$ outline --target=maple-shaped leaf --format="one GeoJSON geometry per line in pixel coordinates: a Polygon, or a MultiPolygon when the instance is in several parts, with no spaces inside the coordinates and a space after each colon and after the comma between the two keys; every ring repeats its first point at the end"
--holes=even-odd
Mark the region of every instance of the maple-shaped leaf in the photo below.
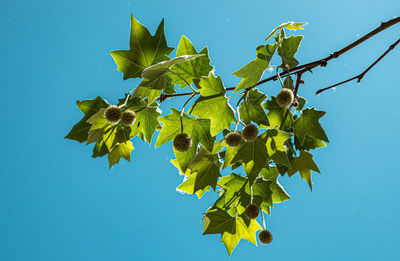
{"type": "Polygon", "coordinates": [[[295,137],[294,142],[295,146],[297,150],[309,150],[328,146],[322,140],[316,139],[310,136],[306,135],[303,144],[300,144],[300,143],[297,137],[295,137]]]}
{"type": "Polygon", "coordinates": [[[189,113],[202,118],[206,118],[211,119],[211,135],[214,136],[226,128],[229,129],[232,122],[236,122],[236,118],[234,114],[234,111],[230,105],[229,106],[228,100],[225,96],[225,89],[222,82],[220,76],[215,77],[211,72],[207,78],[202,78],[194,83],[199,89],[201,95],[194,103],[190,108],[189,113]]]}
{"type": "Polygon", "coordinates": [[[95,142],[99,144],[104,144],[108,150],[108,152],[111,152],[115,146],[119,143],[123,143],[129,140],[129,130],[118,124],[110,124],[104,117],[104,107],[86,121],[91,124],[91,127],[88,135],[87,144],[93,143],[95,142]]]}
{"type": "Polygon", "coordinates": [[[303,110],[301,116],[295,120],[292,126],[294,131],[295,136],[299,139],[300,144],[304,144],[306,135],[310,136],[316,139],[319,139],[323,141],[329,142],[325,132],[318,120],[326,114],[324,111],[319,111],[312,108],[308,108],[303,110]]]}
{"type": "Polygon", "coordinates": [[[189,55],[195,55],[202,54],[203,56],[198,58],[194,60],[191,60],[182,64],[178,64],[170,69],[176,74],[171,74],[171,79],[172,77],[174,85],[180,85],[183,87],[187,86],[185,80],[190,84],[192,84],[194,79],[197,79],[203,77],[207,77],[213,68],[210,64],[210,60],[207,47],[204,47],[199,53],[196,49],[192,43],[186,36],[182,35],[176,52],[176,56],[189,55]]]}
{"type": "Polygon", "coordinates": [[[195,191],[194,188],[195,181],[197,174],[198,173],[192,173],[190,169],[186,169],[186,172],[182,172],[180,168],[178,160],[174,159],[176,160],[171,160],[171,163],[179,170],[182,175],[184,175],[184,179],[182,183],[175,189],[178,191],[182,193],[192,194],[196,194],[199,200],[207,191],[211,190],[210,189],[210,186],[208,186],[203,189],[195,191]]]}
{"type": "Polygon", "coordinates": [[[109,165],[110,170],[114,164],[120,163],[119,162],[122,157],[123,158],[129,162],[130,162],[131,155],[131,151],[135,149],[134,148],[131,141],[127,141],[126,142],[120,143],[117,144],[108,155],[109,165]]]}
{"type": "Polygon", "coordinates": [[[275,35],[277,31],[283,28],[286,28],[290,30],[302,30],[304,29],[303,26],[309,23],[305,22],[295,22],[291,21],[282,24],[277,27],[266,37],[265,41],[266,41],[270,38],[275,35]]]}
{"type": "Polygon", "coordinates": [[[258,175],[262,168],[267,167],[268,163],[268,153],[266,145],[266,138],[259,135],[254,141],[248,142],[243,143],[232,160],[233,163],[237,161],[241,161],[249,180],[249,183],[252,184],[258,175]]]}
{"type": "Polygon", "coordinates": [[[275,163],[284,165],[285,166],[289,167],[291,166],[287,155],[285,145],[284,147],[284,142],[289,139],[292,135],[289,133],[275,129],[267,129],[266,134],[267,140],[266,144],[269,155],[269,156],[275,163]]]}
{"type": "Polygon", "coordinates": [[[265,168],[261,170],[260,174],[263,178],[264,180],[271,181],[270,189],[272,192],[272,199],[273,203],[279,203],[290,199],[291,198],[280,184],[278,180],[278,178],[280,175],[278,168],[275,166],[269,166],[269,168],[265,168]]]}
{"type": "MultiPolygon", "coordinates": [[[[170,70],[170,69],[179,64],[188,62],[205,55],[203,54],[197,54],[193,55],[183,55],[172,59],[167,61],[162,61],[151,66],[143,70],[141,77],[145,79],[140,83],[140,87],[144,87],[153,89],[162,90],[166,89],[167,85],[167,80],[166,75],[170,70]]],[[[176,75],[175,73],[171,75],[176,75]]]]}
{"type": "Polygon", "coordinates": [[[204,149],[200,149],[200,150],[194,158],[190,163],[188,167],[192,173],[197,173],[194,182],[194,192],[205,189],[207,186],[211,186],[215,190],[218,179],[221,176],[220,171],[221,162],[218,159],[218,155],[210,153],[204,149]]]}
{"type": "MultiPolygon", "coordinates": [[[[192,147],[186,152],[180,152],[174,149],[175,154],[179,163],[181,169],[184,173],[187,167],[194,157],[196,152],[199,141],[207,150],[211,151],[215,140],[215,138],[211,136],[210,131],[210,124],[211,124],[209,119],[198,119],[191,117],[184,113],[182,117],[182,122],[184,127],[183,131],[191,137],[192,141],[192,147]]],[[[171,108],[171,114],[161,117],[159,120],[163,125],[155,145],[156,148],[168,142],[173,140],[175,136],[181,133],[181,112],[175,109],[176,108],[171,108]]]]}
{"type": "Polygon", "coordinates": [[[204,215],[203,222],[203,235],[210,234],[223,234],[224,232],[228,232],[232,234],[236,234],[236,218],[231,216],[225,211],[221,209],[217,208],[218,209],[212,209],[207,211],[204,215]]]}
{"type": "Polygon", "coordinates": [[[283,65],[279,66],[285,70],[287,70],[296,66],[300,63],[294,57],[303,38],[303,36],[295,36],[293,35],[288,38],[285,38],[281,43],[278,48],[278,54],[281,58],[282,60],[282,64],[283,65]]]}
{"type": "Polygon", "coordinates": [[[256,59],[255,59],[232,74],[238,77],[243,79],[237,86],[235,89],[235,92],[244,89],[255,86],[262,76],[264,72],[269,66],[270,61],[277,47],[277,44],[270,44],[266,45],[256,46],[256,59]]]}
{"type": "Polygon", "coordinates": [[[123,79],[136,78],[141,76],[143,70],[158,62],[166,60],[168,55],[172,52],[174,48],[168,48],[164,32],[164,20],[161,21],[154,36],[151,35],[147,28],[138,22],[132,14],[131,17],[131,23],[130,46],[130,50],[123,50],[109,51],[118,67],[118,71],[123,72],[123,79]]]}
{"type": "Polygon", "coordinates": [[[88,133],[91,126],[92,125],[86,121],[96,113],[102,108],[105,108],[109,106],[109,103],[100,97],[98,96],[91,100],[76,101],[77,107],[86,115],[76,124],[75,124],[68,134],[65,137],[65,138],[77,141],[81,143],[87,141],[88,137],[88,133]]]}
{"type": "MultiPolygon", "coordinates": [[[[133,125],[129,128],[130,130],[130,139],[137,135],[143,134],[143,140],[147,141],[150,145],[154,131],[160,126],[158,118],[163,112],[160,110],[157,102],[150,103],[149,101],[134,96],[130,96],[128,100],[125,108],[136,112],[136,120],[133,125]]],[[[120,103],[124,103],[122,102],[126,100],[121,98],[120,103]]]]}
{"type": "Polygon", "coordinates": [[[229,257],[241,239],[247,240],[257,246],[256,233],[257,231],[262,229],[262,228],[255,219],[251,220],[247,219],[248,218],[243,215],[235,218],[236,224],[236,229],[234,233],[231,233],[227,231],[222,234],[221,240],[224,244],[227,250],[229,257]]]}
{"type": "MultiPolygon", "coordinates": [[[[268,116],[270,127],[278,127],[282,130],[286,131],[291,128],[290,127],[292,122],[293,122],[292,113],[289,111],[283,124],[280,128],[280,126],[284,117],[288,110],[288,108],[286,107],[282,107],[277,103],[276,98],[276,97],[271,96],[271,100],[267,100],[263,105],[264,108],[268,110],[267,116],[268,116]]],[[[260,126],[264,128],[266,126],[260,126]]]]}
{"type": "Polygon", "coordinates": [[[317,166],[313,160],[313,155],[305,151],[300,151],[300,156],[295,158],[291,169],[288,170],[288,175],[291,176],[297,172],[299,172],[302,178],[306,180],[311,190],[312,190],[311,174],[311,170],[320,173],[320,171],[317,166]]]}
{"type": "Polygon", "coordinates": [[[241,119],[243,120],[245,124],[250,124],[251,122],[252,121],[258,124],[262,124],[266,126],[270,125],[269,124],[268,118],[266,113],[264,109],[261,104],[266,98],[267,100],[267,96],[260,92],[256,89],[253,89],[248,92],[248,97],[247,95],[246,101],[244,101],[240,104],[240,108],[239,110],[241,119]]]}

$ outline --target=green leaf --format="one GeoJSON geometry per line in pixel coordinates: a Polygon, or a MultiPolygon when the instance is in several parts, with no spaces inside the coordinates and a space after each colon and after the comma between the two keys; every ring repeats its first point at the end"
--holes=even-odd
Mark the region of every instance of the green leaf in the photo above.
{"type": "MultiPolygon", "coordinates": [[[[136,112],[136,120],[131,128],[134,136],[140,132],[142,132],[145,139],[150,145],[152,137],[156,129],[160,126],[158,118],[162,113],[159,108],[157,103],[147,104],[145,101],[141,100],[134,104],[128,105],[127,108],[136,112]]],[[[136,96],[131,98],[137,98],[136,96]]],[[[132,131],[131,136],[132,138],[132,131]]]]}
{"type": "Polygon", "coordinates": [[[185,82],[182,78],[186,80],[189,84],[193,83],[193,80],[200,78],[204,76],[207,77],[213,68],[210,64],[210,60],[207,47],[203,48],[199,54],[197,51],[191,41],[183,35],[182,36],[178,46],[176,54],[177,56],[188,55],[195,55],[200,54],[205,55],[196,59],[188,61],[183,64],[179,64],[171,68],[171,71],[181,76],[181,77],[176,76],[178,75],[171,74],[171,76],[175,85],[180,85],[183,87],[187,86],[185,82]]]}
{"type": "Polygon", "coordinates": [[[236,230],[234,233],[226,232],[223,233],[221,240],[224,244],[227,250],[229,257],[241,239],[244,239],[256,245],[257,245],[256,234],[257,231],[262,229],[260,225],[258,224],[256,220],[248,220],[245,216],[235,217],[236,223],[236,230]]]}
{"type": "Polygon", "coordinates": [[[252,184],[260,172],[262,168],[267,167],[268,163],[268,153],[265,139],[260,136],[257,139],[251,142],[246,142],[242,144],[237,153],[234,157],[232,161],[233,163],[240,160],[243,164],[243,166],[248,177],[250,185],[252,184]]]}
{"type": "Polygon", "coordinates": [[[266,142],[268,150],[272,152],[277,150],[286,152],[286,150],[284,146],[284,142],[289,139],[292,135],[289,133],[275,129],[268,129],[266,132],[267,142],[266,142]]]}
{"type": "Polygon", "coordinates": [[[197,155],[193,159],[188,167],[192,173],[197,173],[194,183],[194,192],[205,189],[207,186],[211,186],[215,190],[218,179],[221,176],[220,171],[220,163],[218,160],[218,154],[212,154],[208,152],[204,149],[201,149],[197,155]]]}
{"type": "Polygon", "coordinates": [[[298,96],[297,96],[298,106],[297,105],[296,110],[300,112],[302,111],[304,106],[307,102],[307,101],[304,97],[298,96]]]}
{"type": "MultiPolygon", "coordinates": [[[[198,119],[191,117],[184,113],[182,120],[184,128],[184,133],[187,133],[192,139],[192,146],[187,152],[183,153],[174,150],[176,156],[180,166],[180,167],[184,173],[187,167],[194,157],[199,142],[204,145],[207,150],[212,151],[215,138],[211,136],[210,132],[210,128],[211,122],[209,119],[198,119]]],[[[175,136],[181,133],[180,111],[176,110],[175,108],[171,108],[171,114],[161,117],[159,120],[163,125],[155,145],[156,148],[168,142],[173,140],[175,136]]]]}
{"type": "Polygon", "coordinates": [[[227,212],[221,209],[214,209],[207,211],[204,215],[203,231],[203,235],[210,234],[223,234],[224,232],[228,232],[232,234],[236,234],[236,221],[235,217],[230,216],[227,212]]]}
{"type": "Polygon", "coordinates": [[[190,109],[189,113],[199,117],[204,118],[211,119],[211,135],[214,136],[226,128],[229,129],[232,122],[236,122],[236,118],[234,114],[234,111],[230,105],[229,106],[228,100],[225,96],[225,89],[223,85],[222,81],[220,77],[216,77],[211,73],[208,78],[203,78],[197,82],[201,95],[195,102],[190,109]]]}
{"type": "Polygon", "coordinates": [[[86,141],[88,138],[88,134],[91,124],[86,121],[96,113],[102,108],[105,108],[109,106],[109,103],[100,97],[98,95],[95,99],[89,100],[77,101],[77,107],[86,115],[76,124],[75,124],[68,134],[65,137],[65,138],[77,141],[81,143],[86,141]]]}
{"type": "Polygon", "coordinates": [[[109,165],[110,170],[114,164],[120,163],[119,162],[121,158],[123,158],[129,162],[130,162],[131,155],[131,151],[135,149],[134,148],[131,141],[126,141],[126,142],[117,144],[108,155],[109,165]]]}
{"type": "Polygon", "coordinates": [[[318,139],[316,139],[310,136],[306,135],[305,138],[304,143],[301,145],[298,139],[295,136],[295,141],[294,139],[295,145],[297,150],[308,150],[315,149],[320,147],[324,147],[328,146],[322,141],[318,139]]]}
{"type": "Polygon", "coordinates": [[[281,67],[285,70],[287,70],[294,67],[298,65],[299,62],[295,59],[294,55],[295,55],[301,42],[303,38],[303,36],[293,36],[293,35],[288,38],[286,38],[283,40],[278,48],[278,54],[281,58],[282,59],[282,63],[281,67]]]}
{"type": "Polygon", "coordinates": [[[108,150],[108,152],[111,152],[115,146],[119,143],[126,142],[129,138],[129,134],[126,129],[122,126],[118,124],[111,125],[104,117],[104,109],[105,108],[101,109],[95,114],[86,121],[92,125],[89,131],[89,135],[87,140],[87,144],[95,142],[99,144],[104,143],[108,150]]]}
{"type": "Polygon", "coordinates": [[[265,40],[266,41],[270,38],[275,35],[276,32],[282,28],[286,28],[290,30],[302,30],[304,29],[303,26],[309,23],[305,22],[301,23],[291,21],[282,24],[277,27],[269,34],[265,40]]]}
{"type": "Polygon", "coordinates": [[[183,55],[167,61],[163,61],[153,65],[143,70],[142,74],[142,78],[146,78],[141,82],[140,86],[154,89],[165,90],[167,81],[166,78],[166,73],[170,72],[171,67],[195,59],[199,57],[204,56],[204,54],[197,54],[195,55],[183,55]]]}
{"type": "Polygon", "coordinates": [[[277,44],[273,44],[271,45],[270,44],[266,45],[256,46],[256,59],[255,59],[237,71],[232,74],[236,76],[243,79],[238,85],[235,89],[235,92],[244,89],[255,86],[262,76],[264,72],[269,66],[270,61],[277,47],[277,44]]]}
{"type": "Polygon", "coordinates": [[[245,101],[240,104],[240,108],[239,110],[241,118],[246,124],[250,124],[251,122],[252,121],[258,124],[262,124],[266,126],[270,125],[269,124],[268,118],[266,113],[264,109],[261,104],[267,97],[267,96],[260,92],[256,89],[253,89],[248,92],[247,101],[246,103],[245,101]]]}
{"type": "Polygon", "coordinates": [[[191,173],[191,169],[187,169],[186,172],[182,172],[180,168],[178,160],[171,160],[171,163],[179,170],[181,174],[185,176],[184,181],[177,187],[177,191],[183,192],[189,194],[196,194],[199,199],[208,191],[210,190],[210,185],[205,188],[196,192],[194,190],[194,185],[197,174],[198,173],[191,173]]]}
{"type": "Polygon", "coordinates": [[[302,115],[293,122],[293,128],[295,136],[299,139],[300,144],[303,144],[305,141],[306,135],[311,136],[314,138],[329,142],[325,132],[319,122],[319,119],[325,115],[326,113],[322,111],[315,110],[314,108],[308,108],[302,111],[302,115]]]}
{"type": "Polygon", "coordinates": [[[294,83],[290,75],[286,76],[286,77],[284,81],[284,88],[290,89],[290,90],[294,91],[295,87],[294,88],[294,83]]]}
{"type": "MultiPolygon", "coordinates": [[[[280,126],[285,115],[288,109],[289,108],[283,107],[281,107],[277,102],[275,97],[271,97],[271,100],[269,100],[265,103],[263,105],[264,108],[268,110],[267,116],[268,116],[270,127],[278,127],[280,126]]],[[[291,124],[293,121],[292,114],[289,110],[289,112],[281,129],[286,131],[286,130],[290,129],[291,124]]],[[[260,126],[264,128],[266,126],[260,126]]]]}
{"type": "Polygon", "coordinates": [[[273,182],[270,185],[270,189],[272,192],[272,199],[273,203],[279,203],[290,199],[291,198],[280,184],[278,181],[278,178],[280,175],[278,168],[275,166],[269,166],[268,170],[267,168],[262,169],[260,174],[265,180],[273,182]]]}
{"type": "Polygon", "coordinates": [[[297,172],[300,172],[301,177],[306,180],[311,190],[312,190],[311,174],[311,170],[315,171],[319,173],[320,173],[320,171],[313,160],[313,155],[305,151],[300,151],[300,156],[295,158],[291,169],[288,170],[288,175],[291,176],[297,172]]]}
{"type": "Polygon", "coordinates": [[[118,71],[123,72],[123,79],[136,78],[141,76],[143,70],[156,63],[166,60],[168,55],[175,49],[168,47],[166,41],[164,33],[164,20],[161,21],[154,36],[151,35],[150,32],[131,15],[131,25],[130,46],[130,50],[121,50],[111,51],[110,53],[118,67],[118,71]]]}
{"type": "Polygon", "coordinates": [[[271,184],[270,188],[273,193],[272,196],[272,200],[274,203],[278,203],[289,200],[291,198],[280,184],[277,180],[276,182],[271,184]]]}

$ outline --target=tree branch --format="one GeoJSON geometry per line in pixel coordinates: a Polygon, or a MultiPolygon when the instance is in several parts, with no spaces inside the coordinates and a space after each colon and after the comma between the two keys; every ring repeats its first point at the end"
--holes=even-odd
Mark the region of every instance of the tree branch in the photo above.
{"type": "MultiPolygon", "coordinates": [[[[332,53],[328,56],[324,58],[292,68],[290,71],[281,72],[280,76],[284,77],[288,75],[296,74],[298,75],[311,70],[312,69],[319,66],[323,67],[327,67],[327,62],[333,59],[337,58],[350,50],[364,42],[370,38],[394,25],[400,22],[400,17],[397,17],[386,22],[382,22],[380,26],[371,31],[359,39],[353,42],[341,49],[332,53]]],[[[158,100],[161,102],[167,98],[181,96],[192,95],[192,91],[187,93],[167,94],[161,94],[158,100]]],[[[253,86],[248,88],[249,89],[254,87],[268,82],[277,80],[277,74],[268,78],[262,80],[253,86]]],[[[225,91],[231,91],[235,89],[235,87],[228,87],[225,91]]],[[[364,74],[376,64],[381,58],[377,62],[368,68],[364,74]]],[[[356,78],[347,80],[339,84],[341,84],[356,79],[356,78]]],[[[397,45],[397,41],[395,45],[397,45]]]]}
{"type": "MultiPolygon", "coordinates": [[[[300,69],[302,72],[310,70],[318,66],[326,67],[328,61],[332,59],[337,58],[348,51],[362,43],[375,35],[396,24],[400,22],[400,17],[389,20],[390,21],[382,22],[380,26],[365,35],[359,39],[353,42],[341,49],[332,53],[328,56],[324,58],[305,64],[292,68],[290,72],[288,71],[281,73],[281,77],[298,72],[300,69]]],[[[260,81],[255,86],[277,79],[276,75],[270,77],[260,81]]]]}
{"type": "Polygon", "coordinates": [[[396,42],[391,45],[380,57],[376,60],[366,69],[361,73],[360,74],[348,79],[338,83],[322,89],[320,89],[315,93],[318,94],[319,94],[327,90],[343,84],[357,79],[357,82],[360,82],[366,73],[371,69],[385,56],[392,50],[400,43],[400,37],[396,42]]]}

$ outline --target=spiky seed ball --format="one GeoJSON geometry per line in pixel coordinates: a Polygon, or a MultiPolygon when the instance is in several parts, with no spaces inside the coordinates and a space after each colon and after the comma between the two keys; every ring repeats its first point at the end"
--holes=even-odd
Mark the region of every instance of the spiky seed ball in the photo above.
{"type": "Polygon", "coordinates": [[[113,105],[114,106],[110,106],[104,111],[104,115],[105,119],[111,123],[115,123],[119,121],[121,118],[121,112],[117,106],[113,105]]]}
{"type": "Polygon", "coordinates": [[[262,244],[267,244],[271,243],[273,239],[272,235],[269,231],[264,229],[265,230],[262,230],[259,234],[259,239],[262,244]]]}
{"type": "Polygon", "coordinates": [[[259,211],[259,209],[256,205],[252,204],[250,204],[246,206],[245,213],[246,217],[250,219],[256,219],[258,217],[260,209],[259,211]]]}
{"type": "Polygon", "coordinates": [[[134,111],[130,110],[124,110],[126,111],[122,112],[121,119],[121,123],[124,125],[128,126],[132,126],[133,124],[136,120],[136,113],[134,111]]]}
{"type": "Polygon", "coordinates": [[[179,134],[174,138],[173,145],[175,149],[181,152],[185,152],[189,150],[192,145],[192,141],[189,135],[185,133],[180,133],[182,134],[179,134]]]}
{"type": "Polygon", "coordinates": [[[255,125],[251,124],[247,125],[246,125],[242,132],[242,135],[245,140],[249,142],[255,140],[257,137],[259,132],[257,127],[255,125]]]}
{"type": "Polygon", "coordinates": [[[283,107],[287,107],[287,106],[291,105],[294,99],[294,95],[292,91],[293,90],[291,90],[287,88],[283,88],[278,94],[276,98],[278,104],[283,107]]]}
{"type": "Polygon", "coordinates": [[[232,132],[228,134],[225,137],[226,144],[231,147],[235,147],[239,145],[240,144],[242,140],[241,135],[237,132],[232,132]]]}

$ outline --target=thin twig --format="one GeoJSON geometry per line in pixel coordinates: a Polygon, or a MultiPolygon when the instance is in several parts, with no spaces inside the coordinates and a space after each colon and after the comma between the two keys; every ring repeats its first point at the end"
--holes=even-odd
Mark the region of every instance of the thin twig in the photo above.
{"type": "Polygon", "coordinates": [[[319,94],[327,90],[343,84],[357,79],[358,84],[359,83],[368,71],[374,67],[378,62],[392,50],[400,43],[400,37],[396,42],[391,45],[380,57],[376,60],[366,69],[361,73],[355,76],[343,81],[330,86],[319,90],[315,93],[318,94],[319,94]]]}
{"type": "MultiPolygon", "coordinates": [[[[303,73],[309,71],[314,68],[319,66],[323,67],[327,67],[327,62],[342,55],[357,46],[379,33],[400,22],[400,17],[397,17],[386,22],[382,22],[380,26],[371,31],[359,39],[353,42],[341,49],[332,53],[328,56],[324,58],[292,68],[290,72],[289,71],[285,71],[280,74],[280,77],[285,77],[285,76],[299,73],[303,73]]],[[[170,94],[162,94],[158,100],[162,101],[167,98],[181,96],[191,95],[192,92],[188,93],[170,94]]],[[[262,80],[253,86],[249,87],[248,90],[254,87],[268,82],[277,80],[277,74],[268,78],[262,80]]],[[[228,87],[225,91],[232,91],[237,87],[228,87]]]]}
{"type": "MultiPolygon", "coordinates": [[[[299,70],[306,69],[303,71],[307,71],[318,66],[322,66],[323,67],[327,66],[327,62],[332,59],[337,58],[348,51],[355,47],[364,42],[375,35],[396,24],[400,22],[400,17],[397,17],[386,22],[382,22],[380,26],[365,35],[359,39],[353,42],[341,49],[330,54],[329,56],[306,64],[300,65],[291,69],[291,72],[294,73],[298,72],[299,70]]],[[[277,76],[275,75],[260,81],[255,86],[268,82],[272,80],[277,80],[277,76]]],[[[290,73],[286,71],[279,76],[283,77],[290,73]]]]}

